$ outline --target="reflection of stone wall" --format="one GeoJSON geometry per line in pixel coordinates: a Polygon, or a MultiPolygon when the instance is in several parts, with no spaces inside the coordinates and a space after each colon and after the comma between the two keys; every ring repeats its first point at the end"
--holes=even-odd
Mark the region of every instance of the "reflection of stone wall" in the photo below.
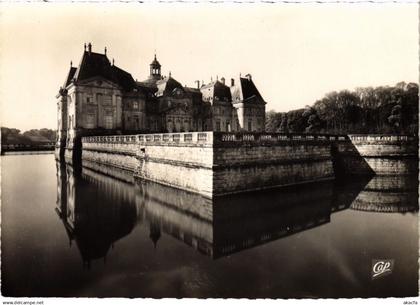
{"type": "Polygon", "coordinates": [[[256,246],[327,223],[330,219],[331,209],[331,201],[333,197],[333,183],[319,183],[315,187],[304,186],[300,187],[301,192],[296,192],[295,188],[259,193],[241,194],[216,198],[211,200],[198,195],[170,188],[151,182],[146,182],[138,185],[144,195],[145,209],[145,218],[151,225],[151,231],[161,231],[181,241],[202,253],[216,258],[256,246]],[[209,209],[212,213],[208,213],[209,209]]]}
{"type": "Polygon", "coordinates": [[[213,252],[212,246],[213,242],[213,226],[211,221],[195,216],[182,209],[176,209],[175,207],[160,201],[157,201],[152,198],[148,198],[145,205],[145,215],[147,220],[151,223],[158,226],[162,231],[180,240],[207,255],[212,256],[213,252]]]}
{"type": "Polygon", "coordinates": [[[137,181],[136,188],[137,186],[144,197],[143,200],[156,202],[165,205],[169,206],[174,209],[183,211],[184,213],[212,222],[213,218],[213,203],[211,199],[202,196],[198,194],[170,187],[166,187],[160,184],[148,181],[137,181]]]}
{"type": "Polygon", "coordinates": [[[417,176],[401,176],[397,177],[393,176],[375,176],[358,195],[351,205],[351,209],[378,212],[413,212],[418,210],[418,183],[417,176]]]}
{"type": "MultiPolygon", "coordinates": [[[[84,167],[80,178],[76,176],[71,167],[67,167],[69,212],[66,222],[71,222],[72,234],[77,243],[85,261],[103,256],[114,241],[129,233],[138,221],[149,227],[149,237],[159,250],[159,237],[165,233],[188,245],[200,252],[213,258],[217,258],[267,243],[329,222],[331,212],[347,208],[367,182],[361,179],[340,185],[332,181],[320,183],[286,187],[281,189],[217,197],[210,199],[200,195],[144,180],[139,181],[133,186],[84,167]]],[[[394,185],[403,189],[413,187],[409,179],[404,183],[394,184],[389,177],[374,180],[369,184],[371,188],[394,185]]],[[[101,171],[117,176],[121,174],[121,170],[111,166],[101,165],[101,171]]],[[[58,188],[62,182],[62,174],[57,176],[58,188]]]]}

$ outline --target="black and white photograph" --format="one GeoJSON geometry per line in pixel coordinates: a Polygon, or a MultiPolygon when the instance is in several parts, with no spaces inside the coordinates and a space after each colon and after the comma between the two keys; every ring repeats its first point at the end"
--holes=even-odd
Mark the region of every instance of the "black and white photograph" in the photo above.
{"type": "Polygon", "coordinates": [[[416,305],[419,300],[419,181],[418,177],[419,151],[419,4],[415,2],[300,3],[296,2],[210,2],[149,2],[0,2],[1,242],[1,304],[55,304],[72,301],[113,304],[141,303],[146,299],[184,300],[271,299],[280,301],[331,299],[338,303],[343,299],[383,302],[392,297],[396,304],[416,305]]]}

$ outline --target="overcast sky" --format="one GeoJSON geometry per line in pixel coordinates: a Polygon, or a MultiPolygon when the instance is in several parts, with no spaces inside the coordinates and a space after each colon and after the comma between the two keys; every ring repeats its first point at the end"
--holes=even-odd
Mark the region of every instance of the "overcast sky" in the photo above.
{"type": "Polygon", "coordinates": [[[2,3],[0,7],[0,74],[1,125],[25,130],[33,128],[56,128],[56,95],[63,82],[72,60],[75,66],[79,63],[85,42],[93,42],[93,51],[102,53],[107,45],[109,58],[115,58],[115,64],[131,73],[135,79],[143,80],[147,77],[155,48],[165,76],[169,73],[184,85],[195,86],[194,80],[209,82],[211,77],[223,76],[227,79],[250,73],[267,103],[267,110],[286,111],[299,108],[312,103],[330,91],[366,86],[392,85],[400,81],[418,82],[418,10],[416,4],[350,4],[344,5],[258,4],[171,5],[111,4],[36,4],[12,5],[2,3]]]}

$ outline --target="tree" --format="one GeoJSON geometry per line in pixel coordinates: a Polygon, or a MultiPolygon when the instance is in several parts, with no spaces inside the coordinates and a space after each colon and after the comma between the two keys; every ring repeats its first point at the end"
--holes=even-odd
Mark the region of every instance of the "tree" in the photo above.
{"type": "Polygon", "coordinates": [[[312,106],[308,106],[304,109],[293,110],[286,113],[279,113],[277,117],[275,113],[270,114],[273,119],[271,125],[273,130],[284,132],[304,132],[351,133],[393,133],[397,132],[412,133],[417,133],[418,127],[419,100],[418,96],[419,92],[419,86],[415,83],[398,82],[395,86],[388,86],[356,88],[354,91],[345,90],[329,92],[322,98],[316,101],[312,106]]]}

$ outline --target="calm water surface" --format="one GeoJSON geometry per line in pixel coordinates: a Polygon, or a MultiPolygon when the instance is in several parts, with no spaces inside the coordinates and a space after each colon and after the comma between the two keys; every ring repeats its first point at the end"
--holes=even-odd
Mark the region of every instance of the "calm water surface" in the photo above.
{"type": "MultiPolygon", "coordinates": [[[[413,296],[418,294],[418,233],[417,214],[418,183],[416,177],[391,177],[359,178],[344,183],[330,182],[266,192],[229,196],[212,202],[200,196],[145,182],[127,183],[87,169],[79,170],[55,162],[53,154],[45,155],[13,155],[1,157],[2,175],[2,227],[2,294],[8,296],[104,296],[149,297],[272,297],[282,298],[301,297],[332,297],[413,296]],[[372,280],[372,260],[379,258],[394,259],[395,265],[391,274],[372,280]]],[[[121,178],[130,176],[119,173],[121,178]]]]}

